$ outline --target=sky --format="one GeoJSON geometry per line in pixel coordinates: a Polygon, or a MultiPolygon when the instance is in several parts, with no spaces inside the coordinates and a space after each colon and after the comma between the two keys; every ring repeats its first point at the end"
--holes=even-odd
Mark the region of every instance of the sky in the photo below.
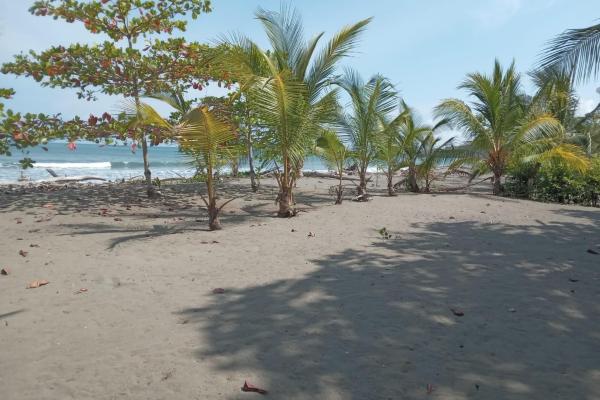
{"type": "MultiPolygon", "coordinates": [[[[524,74],[533,68],[546,42],[566,29],[589,26],[596,23],[600,15],[600,4],[596,0],[303,0],[288,1],[302,14],[307,38],[323,31],[328,38],[343,26],[368,17],[373,19],[353,55],[340,65],[355,68],[365,79],[376,73],[383,74],[395,84],[404,100],[416,110],[425,121],[432,121],[431,109],[443,99],[451,97],[466,98],[456,87],[469,72],[491,73],[495,57],[505,66],[515,60],[517,69],[524,74]]],[[[10,61],[13,55],[30,50],[40,51],[54,45],[78,42],[91,43],[103,41],[104,37],[91,34],[78,24],[69,24],[46,17],[33,17],[27,10],[33,0],[0,0],[0,63],[10,61]]],[[[0,87],[12,87],[18,93],[7,104],[12,110],[27,112],[61,113],[66,116],[95,114],[118,110],[120,98],[101,96],[96,103],[78,99],[74,90],[42,88],[33,79],[0,74],[0,87]]],[[[238,32],[250,37],[262,46],[267,46],[266,38],[259,23],[253,18],[257,7],[278,11],[280,0],[213,0],[213,12],[189,23],[187,32],[180,34],[191,41],[211,42],[223,34],[238,32]]],[[[590,110],[600,101],[596,88],[600,83],[596,81],[577,86],[580,99],[580,114],[590,110]]],[[[525,90],[533,90],[525,76],[525,90]]]]}

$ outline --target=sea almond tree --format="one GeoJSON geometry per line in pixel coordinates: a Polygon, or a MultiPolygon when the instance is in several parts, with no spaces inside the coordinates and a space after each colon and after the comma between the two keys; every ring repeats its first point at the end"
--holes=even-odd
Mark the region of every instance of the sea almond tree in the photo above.
{"type": "MultiPolygon", "coordinates": [[[[184,31],[187,23],[185,17],[189,15],[193,18],[210,11],[210,0],[165,0],[157,1],[135,0],[100,0],[88,1],[66,0],[39,0],[28,10],[36,16],[49,16],[70,23],[81,23],[91,34],[103,34],[110,39],[96,45],[73,44],[68,46],[54,46],[40,53],[32,51],[15,56],[13,61],[3,65],[2,72],[31,77],[43,86],[59,88],[75,88],[79,98],[93,100],[97,94],[120,95],[132,99],[139,104],[141,95],[174,90],[182,91],[190,87],[200,87],[210,80],[226,79],[224,74],[217,78],[203,61],[211,50],[209,46],[186,42],[179,38],[157,39],[152,36],[170,34],[175,30],[184,31]]],[[[146,181],[149,196],[155,193],[152,187],[150,165],[148,157],[148,139],[157,144],[163,137],[149,137],[153,133],[139,129],[128,134],[141,143],[146,181]]]]}

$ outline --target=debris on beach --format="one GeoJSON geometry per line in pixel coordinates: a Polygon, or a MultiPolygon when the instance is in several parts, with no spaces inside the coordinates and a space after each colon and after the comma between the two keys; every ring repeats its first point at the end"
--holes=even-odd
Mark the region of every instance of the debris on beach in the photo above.
{"type": "Polygon", "coordinates": [[[453,308],[450,308],[450,310],[455,316],[459,316],[460,317],[464,316],[464,312],[462,310],[453,308]]]}
{"type": "Polygon", "coordinates": [[[595,250],[590,248],[590,249],[587,250],[587,252],[591,254],[598,255],[600,254],[600,252],[599,252],[595,250]]]}
{"type": "Polygon", "coordinates": [[[378,232],[380,236],[384,239],[388,239],[392,238],[392,235],[387,231],[386,227],[382,227],[378,232]]]}
{"type": "Polygon", "coordinates": [[[29,289],[36,288],[49,284],[49,281],[45,280],[36,280],[29,283],[26,288],[29,289]]]}
{"type": "Polygon", "coordinates": [[[27,257],[28,253],[27,251],[21,250],[19,251],[19,255],[21,255],[23,257],[27,257]]]}
{"type": "Polygon", "coordinates": [[[426,393],[429,394],[427,395],[432,394],[435,389],[435,387],[431,384],[427,384],[426,389],[426,393]]]}
{"type": "Polygon", "coordinates": [[[80,289],[74,292],[74,294],[79,294],[87,292],[89,290],[86,288],[80,288],[80,289]]]}
{"type": "Polygon", "coordinates": [[[310,237],[316,237],[316,234],[312,233],[314,232],[309,232],[307,236],[310,237]]]}
{"type": "Polygon", "coordinates": [[[33,248],[37,248],[41,247],[37,244],[32,244],[34,243],[30,244],[30,247],[33,248]]]}
{"type": "Polygon", "coordinates": [[[569,282],[575,283],[579,281],[579,279],[569,278],[569,282]]]}
{"type": "Polygon", "coordinates": [[[22,224],[22,218],[18,217],[16,219],[15,217],[16,224],[22,224]]]}
{"type": "Polygon", "coordinates": [[[114,220],[115,221],[119,222],[122,221],[122,218],[118,217],[115,217],[114,220]]]}
{"type": "Polygon", "coordinates": [[[221,294],[225,293],[225,289],[221,288],[216,288],[212,290],[212,293],[215,294],[221,294]]]}
{"type": "Polygon", "coordinates": [[[266,394],[268,393],[267,390],[257,387],[251,384],[246,381],[244,381],[244,384],[242,388],[240,389],[244,392],[254,392],[265,395],[266,394]]]}
{"type": "Polygon", "coordinates": [[[9,275],[10,271],[7,267],[0,269],[0,275],[9,275]]]}

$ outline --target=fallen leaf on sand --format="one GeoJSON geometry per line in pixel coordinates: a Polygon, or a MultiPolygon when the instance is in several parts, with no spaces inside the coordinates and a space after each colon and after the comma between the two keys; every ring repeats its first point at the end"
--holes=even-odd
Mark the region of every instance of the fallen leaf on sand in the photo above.
{"type": "Polygon", "coordinates": [[[248,383],[249,382],[245,381],[243,387],[240,389],[244,392],[255,392],[261,394],[267,394],[267,390],[260,388],[248,383]]]}
{"type": "Polygon", "coordinates": [[[450,310],[455,316],[459,316],[460,317],[464,316],[464,312],[462,310],[453,308],[450,308],[450,310]]]}
{"type": "Polygon", "coordinates": [[[225,293],[225,289],[221,288],[216,288],[212,290],[212,293],[215,294],[221,294],[225,293]]]}
{"type": "Polygon", "coordinates": [[[7,268],[3,268],[0,270],[0,274],[3,275],[8,275],[10,272],[11,271],[7,268]]]}
{"type": "Polygon", "coordinates": [[[29,253],[23,250],[20,250],[19,253],[19,255],[23,256],[21,257],[26,257],[28,254],[29,253]]]}
{"type": "Polygon", "coordinates": [[[599,252],[592,249],[588,249],[587,252],[591,254],[597,255],[600,254],[599,252]]]}
{"type": "Polygon", "coordinates": [[[37,280],[30,282],[27,287],[27,289],[36,288],[46,285],[49,283],[47,280],[37,280]]]}

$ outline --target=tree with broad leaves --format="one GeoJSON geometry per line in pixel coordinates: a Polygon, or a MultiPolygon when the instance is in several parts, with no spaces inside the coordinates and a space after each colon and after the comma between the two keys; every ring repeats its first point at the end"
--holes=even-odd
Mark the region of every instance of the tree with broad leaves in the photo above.
{"type": "MultiPolygon", "coordinates": [[[[13,61],[3,65],[2,72],[31,77],[43,86],[77,89],[79,98],[94,100],[97,93],[109,95],[119,95],[133,99],[136,104],[144,94],[174,91],[182,92],[190,88],[201,89],[211,80],[227,81],[228,75],[222,71],[214,72],[206,61],[213,50],[209,46],[196,43],[187,43],[181,38],[158,39],[151,36],[162,34],[170,34],[174,31],[185,31],[187,23],[184,18],[191,13],[192,19],[210,11],[210,0],[100,0],[88,1],[66,0],[37,0],[29,10],[33,15],[48,16],[71,23],[82,23],[91,34],[104,34],[111,39],[95,45],[73,44],[69,46],[54,46],[40,53],[32,51],[15,56],[13,61]],[[139,43],[142,38],[146,43],[139,43]]],[[[148,137],[155,145],[164,139],[164,135],[152,135],[156,130],[137,129],[127,134],[142,144],[144,171],[149,196],[154,194],[148,157],[148,137]]],[[[90,118],[91,123],[97,122],[97,118],[90,118]]]]}

